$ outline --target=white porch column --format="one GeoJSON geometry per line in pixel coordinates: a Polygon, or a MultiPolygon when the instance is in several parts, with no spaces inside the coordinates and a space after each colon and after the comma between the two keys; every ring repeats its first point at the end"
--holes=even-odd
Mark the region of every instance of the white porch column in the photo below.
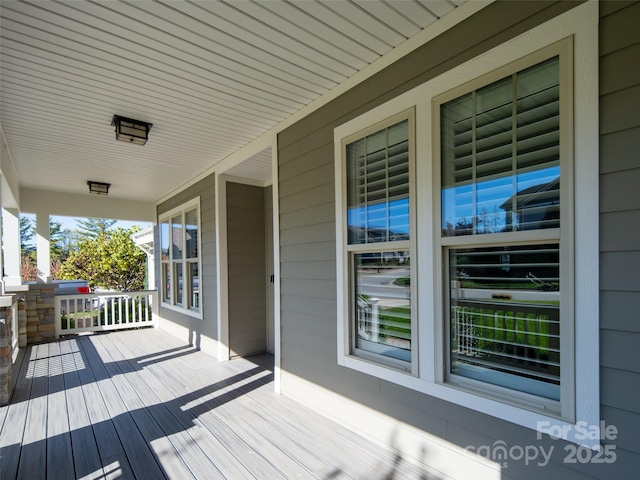
{"type": "Polygon", "coordinates": [[[51,282],[51,269],[50,246],[50,223],[49,214],[37,213],[36,216],[36,235],[37,239],[36,243],[37,251],[37,259],[38,279],[45,283],[51,282]]]}
{"type": "Polygon", "coordinates": [[[148,290],[156,290],[156,283],[155,256],[153,252],[147,254],[147,260],[148,290]]]}
{"type": "Polygon", "coordinates": [[[21,259],[20,236],[20,229],[19,214],[18,210],[2,208],[2,229],[3,251],[3,278],[5,285],[9,286],[16,285],[21,285],[21,259]]]}

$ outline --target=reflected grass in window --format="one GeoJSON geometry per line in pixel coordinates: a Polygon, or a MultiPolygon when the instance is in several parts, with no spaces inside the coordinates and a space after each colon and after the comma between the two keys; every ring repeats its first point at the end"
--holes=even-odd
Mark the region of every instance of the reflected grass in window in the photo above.
{"type": "Polygon", "coordinates": [[[354,265],[355,309],[354,315],[355,349],[407,362],[411,362],[411,305],[410,284],[407,280],[410,276],[410,260],[407,252],[396,252],[380,251],[355,254],[353,256],[354,265]]]}

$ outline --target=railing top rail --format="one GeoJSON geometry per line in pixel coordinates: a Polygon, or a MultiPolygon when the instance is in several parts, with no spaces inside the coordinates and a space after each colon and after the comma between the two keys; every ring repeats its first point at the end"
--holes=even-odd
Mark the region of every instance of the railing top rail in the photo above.
{"type": "Polygon", "coordinates": [[[63,298],[67,297],[80,298],[86,298],[88,299],[98,297],[120,296],[131,295],[157,294],[157,290],[137,290],[135,291],[104,291],[94,292],[86,294],[70,294],[56,295],[56,298],[63,298]]]}
{"type": "Polygon", "coordinates": [[[459,298],[454,300],[457,306],[471,306],[486,305],[494,307],[502,307],[506,309],[530,309],[538,311],[543,310],[558,310],[560,309],[559,305],[548,303],[530,303],[513,301],[515,302],[510,302],[488,299],[473,299],[459,298]]]}

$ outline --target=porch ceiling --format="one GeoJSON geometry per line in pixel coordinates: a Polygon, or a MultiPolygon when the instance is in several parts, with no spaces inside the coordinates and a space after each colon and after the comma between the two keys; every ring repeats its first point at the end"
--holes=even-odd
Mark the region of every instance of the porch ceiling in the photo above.
{"type": "MultiPolygon", "coordinates": [[[[449,12],[466,0],[244,1],[98,1],[2,0],[0,7],[1,21],[0,120],[21,187],[87,194],[87,179],[112,183],[109,196],[144,201],[157,201],[247,144],[449,12]],[[114,114],[154,123],[146,147],[116,141],[111,121],[114,114]]],[[[248,161],[240,171],[229,172],[262,179],[270,174],[268,155],[248,161]]]]}

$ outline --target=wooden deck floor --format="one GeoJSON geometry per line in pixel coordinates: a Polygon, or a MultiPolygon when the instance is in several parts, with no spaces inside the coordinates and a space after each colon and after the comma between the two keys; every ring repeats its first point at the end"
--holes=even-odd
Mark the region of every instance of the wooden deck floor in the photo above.
{"type": "Polygon", "coordinates": [[[385,450],[291,400],[272,393],[272,356],[264,355],[221,363],[158,330],[145,329],[132,331],[80,336],[53,343],[32,346],[25,350],[15,372],[16,388],[11,404],[0,409],[0,479],[72,479],[76,478],[177,479],[205,478],[250,479],[312,478],[329,479],[424,479],[430,477],[391,452],[385,450]]]}

